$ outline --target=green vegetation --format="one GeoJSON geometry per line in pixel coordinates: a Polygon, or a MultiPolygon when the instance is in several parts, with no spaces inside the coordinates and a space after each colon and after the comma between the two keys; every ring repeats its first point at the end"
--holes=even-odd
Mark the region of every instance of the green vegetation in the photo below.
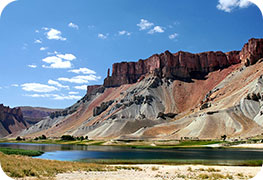
{"type": "Polygon", "coordinates": [[[80,140],[83,138],[79,137],[81,139],[79,140],[69,140],[53,139],[36,139],[29,139],[22,141],[18,141],[13,139],[5,140],[1,140],[0,143],[25,143],[42,144],[68,144],[85,145],[100,145],[104,143],[105,141],[88,140],[84,138],[84,140],[80,140]]]}
{"type": "Polygon", "coordinates": [[[37,141],[38,140],[46,140],[48,138],[44,135],[40,136],[33,139],[37,141]]]}
{"type": "Polygon", "coordinates": [[[61,140],[64,141],[72,141],[76,140],[73,136],[69,135],[63,135],[62,137],[61,135],[61,140]]]}
{"type": "Polygon", "coordinates": [[[15,155],[31,156],[39,156],[45,152],[40,151],[28,150],[20,149],[4,148],[0,147],[0,152],[1,152],[8,155],[14,154],[15,155]]]}

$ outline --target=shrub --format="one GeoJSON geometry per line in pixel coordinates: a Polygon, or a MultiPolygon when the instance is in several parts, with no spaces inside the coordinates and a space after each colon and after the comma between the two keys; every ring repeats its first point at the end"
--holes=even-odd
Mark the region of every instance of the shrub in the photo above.
{"type": "Polygon", "coordinates": [[[16,141],[22,141],[23,140],[19,135],[16,139],[16,141]]]}
{"type": "Polygon", "coordinates": [[[72,141],[76,140],[73,136],[69,135],[63,135],[62,137],[61,135],[61,140],[68,141],[72,141]]]}

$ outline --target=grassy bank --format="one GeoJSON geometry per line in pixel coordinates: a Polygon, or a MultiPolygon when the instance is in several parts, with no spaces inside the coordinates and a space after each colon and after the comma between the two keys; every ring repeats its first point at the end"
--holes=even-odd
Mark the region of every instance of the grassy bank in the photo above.
{"type": "Polygon", "coordinates": [[[40,151],[30,150],[19,149],[5,148],[0,147],[0,152],[1,152],[8,155],[14,154],[15,155],[31,156],[39,156],[45,152],[40,151]]]}
{"type": "Polygon", "coordinates": [[[33,140],[33,139],[31,140],[19,141],[11,139],[9,140],[0,140],[0,143],[25,143],[42,144],[71,144],[75,145],[73,144],[80,145],[100,145],[104,143],[105,141],[88,140],[82,140],[84,141],[78,140],[67,141],[63,140],[50,139],[42,140],[33,140]]]}
{"type": "MultiPolygon", "coordinates": [[[[37,178],[46,177],[53,177],[57,174],[60,173],[78,171],[87,171],[85,172],[94,171],[116,171],[123,168],[127,170],[127,167],[123,167],[117,166],[108,166],[101,164],[90,163],[74,162],[69,162],[49,160],[36,159],[24,156],[14,155],[7,155],[0,152],[0,159],[1,165],[3,169],[7,174],[8,176],[13,177],[39,177],[37,178]]],[[[129,168],[135,170],[140,170],[140,168],[132,167],[128,167],[129,168]]]]}

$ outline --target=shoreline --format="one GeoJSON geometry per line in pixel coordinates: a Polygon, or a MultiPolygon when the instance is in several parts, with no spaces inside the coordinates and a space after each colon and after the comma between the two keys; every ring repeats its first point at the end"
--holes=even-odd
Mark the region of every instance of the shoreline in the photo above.
{"type": "Polygon", "coordinates": [[[0,144],[3,143],[11,143],[32,144],[49,144],[70,145],[95,146],[103,146],[128,147],[134,149],[196,149],[233,149],[237,148],[252,149],[262,149],[263,151],[263,143],[249,143],[229,145],[228,142],[210,141],[188,141],[176,144],[172,144],[166,143],[159,141],[135,141],[127,143],[119,142],[109,143],[109,141],[95,140],[73,141],[50,140],[34,141],[35,140],[26,141],[4,140],[0,140],[0,144]]]}
{"type": "MultiPolygon", "coordinates": [[[[78,179],[101,180],[128,180],[126,179],[141,180],[143,176],[143,180],[164,180],[162,179],[171,180],[202,179],[250,179],[256,176],[260,171],[260,167],[250,167],[216,166],[192,165],[153,165],[150,164],[146,165],[134,165],[131,167],[136,167],[138,170],[127,170],[124,168],[120,170],[116,171],[102,172],[87,172],[81,171],[65,173],[57,174],[55,178],[57,180],[61,180],[65,179],[72,180],[78,179]]],[[[124,165],[117,165],[128,168],[130,166],[124,165]]]]}
{"type": "Polygon", "coordinates": [[[64,179],[73,180],[78,179],[101,180],[124,180],[128,179],[139,180],[143,177],[144,180],[173,180],[177,179],[181,180],[192,179],[249,179],[257,175],[261,168],[260,166],[256,167],[246,166],[229,166],[190,164],[187,165],[183,164],[172,165],[164,164],[140,164],[139,162],[136,164],[123,164],[119,162],[113,165],[107,164],[87,163],[79,162],[62,161],[52,160],[46,160],[23,156],[15,155],[6,155],[0,152],[0,158],[2,167],[6,174],[12,176],[12,178],[24,180],[39,179],[53,179],[60,180],[64,179]]]}

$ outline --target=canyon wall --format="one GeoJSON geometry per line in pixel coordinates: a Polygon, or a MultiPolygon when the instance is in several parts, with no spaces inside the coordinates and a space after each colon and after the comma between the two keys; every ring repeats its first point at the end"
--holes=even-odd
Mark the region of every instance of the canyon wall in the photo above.
{"type": "Polygon", "coordinates": [[[180,51],[174,54],[167,51],[161,54],[156,54],[152,56],[145,60],[140,60],[137,62],[125,62],[117,63],[113,64],[112,69],[112,73],[111,77],[108,69],[108,75],[104,82],[104,87],[114,87],[119,86],[125,84],[130,84],[135,83],[141,78],[147,74],[152,73],[162,78],[178,79],[184,81],[189,82],[193,79],[204,79],[207,74],[216,70],[225,68],[238,63],[249,60],[250,64],[254,64],[256,60],[263,57],[263,39],[250,39],[248,43],[245,45],[241,51],[233,51],[225,53],[220,51],[214,52],[212,51],[194,54],[187,52],[180,51]]]}

